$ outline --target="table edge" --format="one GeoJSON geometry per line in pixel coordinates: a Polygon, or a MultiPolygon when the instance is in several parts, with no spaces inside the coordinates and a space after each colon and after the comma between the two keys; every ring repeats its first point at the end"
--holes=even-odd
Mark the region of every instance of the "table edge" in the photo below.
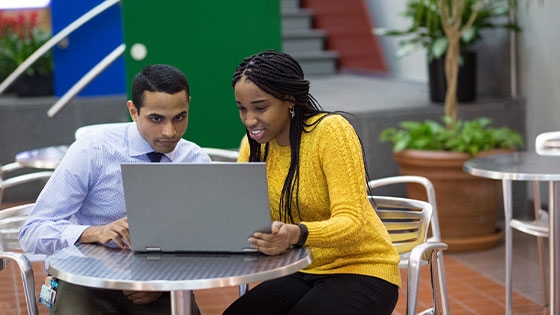
{"type": "Polygon", "coordinates": [[[212,279],[184,280],[171,282],[167,280],[140,281],[101,279],[101,278],[79,275],[70,274],[66,272],[58,270],[50,265],[46,268],[49,274],[66,282],[78,285],[97,288],[124,290],[145,291],[180,291],[206,289],[233,286],[267,280],[282,277],[299,271],[311,264],[312,260],[311,250],[308,248],[303,248],[307,252],[307,256],[281,268],[274,270],[270,270],[252,274],[231,276],[227,277],[212,279]]]}

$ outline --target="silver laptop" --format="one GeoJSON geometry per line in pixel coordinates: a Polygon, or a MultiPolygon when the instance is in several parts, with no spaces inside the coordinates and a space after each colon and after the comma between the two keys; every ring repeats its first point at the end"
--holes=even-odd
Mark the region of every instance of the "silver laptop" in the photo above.
{"type": "Polygon", "coordinates": [[[247,239],[256,231],[270,231],[271,221],[269,211],[268,193],[265,163],[224,163],[193,164],[189,163],[138,163],[121,165],[126,206],[132,249],[141,252],[184,252],[231,253],[254,252],[247,239]]]}

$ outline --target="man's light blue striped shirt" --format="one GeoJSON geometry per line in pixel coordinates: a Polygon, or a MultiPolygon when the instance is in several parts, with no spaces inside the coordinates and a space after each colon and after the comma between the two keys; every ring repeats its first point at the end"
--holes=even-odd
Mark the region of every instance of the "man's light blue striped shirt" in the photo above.
{"type": "MultiPolygon", "coordinates": [[[[82,136],[71,145],[60,164],[38,197],[36,204],[24,226],[20,229],[19,236],[22,247],[26,252],[38,253],[50,255],[56,251],[75,243],[85,229],[91,226],[104,225],[126,216],[125,205],[121,173],[121,163],[150,162],[146,154],[155,150],[139,134],[136,123],[132,122],[107,128],[100,131],[92,131],[82,136]]],[[[161,162],[190,162],[205,163],[210,162],[209,156],[195,143],[182,139],[174,150],[162,157],[161,162]]]]}

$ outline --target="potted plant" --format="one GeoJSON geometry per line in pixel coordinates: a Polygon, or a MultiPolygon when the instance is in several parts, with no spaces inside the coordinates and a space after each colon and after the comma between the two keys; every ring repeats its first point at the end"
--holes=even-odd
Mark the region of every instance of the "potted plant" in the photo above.
{"type": "MultiPolygon", "coordinates": [[[[32,54],[46,42],[50,39],[50,32],[40,27],[38,23],[38,16],[37,12],[33,12],[27,13],[21,12],[13,16],[7,16],[0,11],[0,81],[2,81],[20,65],[32,54]]],[[[53,95],[53,67],[52,52],[49,51],[35,62],[32,66],[28,68],[25,72],[14,84],[13,88],[18,96],[32,96],[53,95]]]]}
{"type": "Polygon", "coordinates": [[[516,31],[520,31],[519,25],[508,22],[508,16],[513,4],[505,0],[463,0],[459,1],[443,0],[408,0],[403,15],[411,20],[411,24],[407,29],[397,30],[382,28],[375,28],[376,35],[404,37],[399,42],[400,47],[396,52],[397,57],[403,57],[420,49],[426,49],[427,55],[429,75],[430,95],[431,100],[435,102],[444,102],[447,87],[445,73],[445,56],[451,47],[449,38],[445,28],[448,21],[459,22],[462,28],[458,38],[459,62],[461,66],[458,75],[458,83],[457,98],[460,103],[474,100],[476,93],[476,53],[470,48],[482,38],[482,32],[486,29],[502,28],[516,31]],[[456,16],[448,16],[453,11],[461,19],[456,19],[456,16]],[[462,11],[459,15],[456,10],[459,6],[462,11]]]}
{"type": "MultiPolygon", "coordinates": [[[[451,117],[445,116],[442,123],[429,120],[422,122],[407,121],[399,123],[399,127],[394,127],[383,130],[380,135],[381,141],[391,142],[393,146],[394,158],[398,164],[401,174],[423,176],[431,180],[435,187],[442,240],[448,244],[451,251],[477,250],[492,247],[503,237],[501,231],[495,230],[501,197],[501,189],[498,181],[472,176],[463,171],[463,164],[469,159],[479,156],[509,152],[523,146],[523,138],[518,132],[506,127],[498,128],[492,127],[492,121],[487,118],[479,118],[468,121],[454,121],[451,117]]],[[[408,185],[408,194],[411,199],[426,199],[424,191],[415,185],[408,185]]]]}
{"type": "MultiPolygon", "coordinates": [[[[446,86],[445,99],[445,115],[441,123],[428,120],[424,122],[402,122],[399,128],[388,128],[380,133],[380,140],[393,142],[394,157],[399,165],[401,174],[413,174],[429,178],[435,187],[442,238],[449,245],[449,249],[458,251],[488,248],[495,245],[501,238],[501,233],[495,229],[501,193],[498,182],[469,175],[462,171],[463,164],[469,159],[479,155],[494,154],[499,150],[513,150],[522,145],[522,135],[508,128],[493,128],[489,118],[480,118],[469,121],[457,121],[457,106],[459,67],[470,44],[481,38],[480,29],[499,26],[519,30],[517,26],[506,23],[502,24],[491,24],[488,19],[507,15],[509,7],[496,6],[506,4],[505,0],[408,0],[406,16],[413,18],[413,27],[401,32],[377,31],[386,35],[399,35],[410,34],[414,35],[411,39],[401,42],[404,50],[398,53],[403,55],[415,47],[428,47],[428,59],[441,58],[445,57],[444,68],[446,86]]],[[[410,198],[425,199],[420,190],[409,184],[408,193],[410,198]]]]}

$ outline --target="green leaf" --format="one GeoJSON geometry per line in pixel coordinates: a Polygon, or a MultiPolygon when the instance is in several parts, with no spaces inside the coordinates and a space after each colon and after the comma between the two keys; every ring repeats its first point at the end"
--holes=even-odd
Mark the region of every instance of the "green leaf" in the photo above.
{"type": "Polygon", "coordinates": [[[434,40],[431,46],[430,50],[432,55],[436,58],[438,58],[444,55],[447,50],[448,45],[448,41],[446,37],[441,37],[443,38],[438,38],[434,40]]]}
{"type": "MultiPolygon", "coordinates": [[[[447,42],[444,46],[440,41],[447,40],[444,32],[438,7],[438,0],[407,0],[405,10],[399,14],[408,19],[411,25],[404,29],[398,29],[376,28],[374,32],[379,35],[386,36],[397,36],[408,37],[403,40],[403,46],[413,42],[420,43],[418,48],[423,47],[427,48],[428,59],[438,58],[444,55],[447,49],[447,42]]],[[[517,32],[522,29],[515,23],[508,23],[507,18],[511,9],[514,7],[510,1],[495,0],[497,1],[487,0],[482,1],[476,0],[467,0],[462,17],[463,26],[468,20],[475,8],[478,7],[479,10],[470,29],[463,34],[460,43],[460,50],[465,51],[482,38],[482,32],[486,29],[500,29],[513,30],[517,32]]],[[[405,49],[400,48],[396,53],[401,57],[408,55],[407,51],[408,47],[405,49]]],[[[450,3],[451,0],[447,0],[446,3],[450,3]]]]}
{"type": "Polygon", "coordinates": [[[471,27],[462,33],[461,38],[465,43],[469,43],[473,41],[475,39],[478,32],[478,29],[474,26],[472,27],[471,27]]]}
{"type": "Polygon", "coordinates": [[[496,128],[492,126],[492,120],[486,117],[481,117],[468,121],[460,120],[453,124],[450,117],[444,116],[441,123],[436,121],[426,120],[422,122],[414,121],[404,121],[400,123],[398,128],[393,127],[385,129],[380,133],[380,140],[384,142],[393,142],[393,151],[397,151],[406,149],[429,150],[441,150],[468,153],[474,155],[481,151],[499,148],[521,148],[523,145],[523,138],[519,133],[506,127],[496,128]]]}

